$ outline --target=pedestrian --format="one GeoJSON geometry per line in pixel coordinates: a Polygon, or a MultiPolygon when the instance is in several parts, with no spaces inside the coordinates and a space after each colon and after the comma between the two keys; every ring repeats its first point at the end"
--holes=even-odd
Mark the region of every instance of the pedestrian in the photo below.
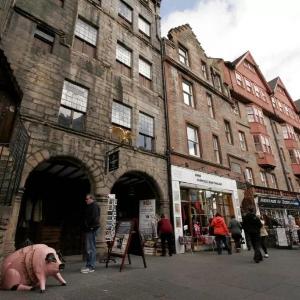
{"type": "Polygon", "coordinates": [[[217,251],[220,256],[222,253],[222,243],[224,244],[225,248],[228,252],[228,254],[232,254],[231,249],[231,247],[229,243],[229,238],[230,234],[228,229],[222,216],[218,213],[217,212],[211,223],[211,225],[214,229],[215,240],[217,245],[217,251]]]}
{"type": "Polygon", "coordinates": [[[266,245],[266,241],[268,234],[268,233],[265,226],[266,222],[266,215],[262,215],[260,218],[260,220],[262,224],[262,226],[260,230],[261,244],[261,246],[265,254],[264,257],[266,258],[270,257],[269,256],[266,245]]]}
{"type": "Polygon", "coordinates": [[[262,253],[261,255],[260,248],[260,230],[262,226],[260,219],[256,216],[254,212],[254,208],[249,208],[247,213],[244,218],[243,225],[245,232],[249,235],[254,252],[254,256],[253,258],[256,263],[258,263],[263,260],[262,253]]]}
{"type": "Polygon", "coordinates": [[[85,200],[87,205],[86,206],[84,216],[84,222],[85,240],[86,262],[86,267],[81,269],[81,273],[90,273],[95,271],[96,259],[96,237],[98,229],[100,226],[99,220],[100,216],[100,209],[98,205],[95,201],[94,195],[88,194],[85,200]]]}
{"type": "Polygon", "coordinates": [[[169,256],[172,256],[173,252],[173,228],[169,219],[164,216],[166,215],[162,214],[161,217],[160,221],[158,223],[158,229],[157,227],[158,234],[161,240],[162,253],[161,256],[166,256],[166,240],[168,245],[169,256]]]}
{"type": "Polygon", "coordinates": [[[242,226],[238,220],[237,221],[234,215],[232,215],[231,218],[230,222],[228,227],[232,237],[235,243],[235,249],[237,253],[240,252],[241,248],[242,230],[242,226]]]}

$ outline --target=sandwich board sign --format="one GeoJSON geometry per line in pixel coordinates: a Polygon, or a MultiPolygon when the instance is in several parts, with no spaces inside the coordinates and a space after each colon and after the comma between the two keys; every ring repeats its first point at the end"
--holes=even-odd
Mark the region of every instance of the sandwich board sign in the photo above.
{"type": "Polygon", "coordinates": [[[110,260],[112,260],[112,257],[118,257],[122,258],[120,269],[120,273],[124,266],[126,255],[128,258],[129,264],[131,264],[130,254],[141,256],[143,260],[144,266],[146,269],[146,264],[141,236],[135,225],[135,222],[132,220],[119,221],[113,241],[110,246],[108,250],[108,254],[106,262],[106,268],[107,268],[110,260]]]}

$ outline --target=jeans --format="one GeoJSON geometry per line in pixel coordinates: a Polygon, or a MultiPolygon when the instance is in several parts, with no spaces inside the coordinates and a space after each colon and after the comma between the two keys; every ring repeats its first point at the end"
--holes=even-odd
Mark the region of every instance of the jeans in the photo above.
{"type": "Polygon", "coordinates": [[[217,247],[217,251],[219,255],[220,254],[222,253],[222,243],[223,243],[225,248],[228,252],[228,254],[231,254],[231,245],[229,245],[229,242],[227,236],[223,235],[215,235],[215,239],[217,247]]]}
{"type": "Polygon", "coordinates": [[[161,233],[160,237],[161,239],[162,255],[166,255],[166,242],[167,240],[169,255],[171,256],[173,253],[173,234],[171,233],[161,233]]]}
{"type": "Polygon", "coordinates": [[[254,251],[254,256],[253,258],[255,262],[258,262],[262,260],[263,259],[262,256],[261,251],[260,253],[261,241],[260,234],[258,233],[249,233],[249,235],[254,251]]]}
{"type": "Polygon", "coordinates": [[[97,230],[95,231],[86,232],[86,237],[85,235],[86,241],[86,267],[89,268],[94,269],[96,264],[96,240],[97,230]]]}

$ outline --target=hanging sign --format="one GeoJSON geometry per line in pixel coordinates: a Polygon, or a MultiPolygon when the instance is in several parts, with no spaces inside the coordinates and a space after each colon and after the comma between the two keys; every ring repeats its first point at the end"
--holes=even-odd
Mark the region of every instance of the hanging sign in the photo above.
{"type": "Polygon", "coordinates": [[[110,172],[118,169],[119,167],[119,151],[116,151],[114,152],[110,154],[109,153],[108,160],[108,171],[110,172]]]}

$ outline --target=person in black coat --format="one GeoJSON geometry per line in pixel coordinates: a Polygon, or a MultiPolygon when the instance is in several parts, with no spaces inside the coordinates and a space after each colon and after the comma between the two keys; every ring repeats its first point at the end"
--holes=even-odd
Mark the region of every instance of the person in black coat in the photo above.
{"type": "Polygon", "coordinates": [[[254,210],[253,208],[249,208],[248,213],[244,216],[243,221],[243,228],[248,235],[249,235],[254,252],[254,260],[257,264],[258,263],[263,260],[262,253],[261,255],[260,248],[260,230],[262,226],[262,224],[259,218],[255,215],[254,210]]]}
{"type": "Polygon", "coordinates": [[[85,209],[84,218],[85,243],[86,251],[86,267],[81,269],[81,273],[90,273],[95,271],[96,257],[96,239],[97,231],[100,225],[99,219],[100,217],[100,209],[98,205],[95,201],[94,195],[88,194],[86,197],[86,203],[87,205],[85,209]]]}

